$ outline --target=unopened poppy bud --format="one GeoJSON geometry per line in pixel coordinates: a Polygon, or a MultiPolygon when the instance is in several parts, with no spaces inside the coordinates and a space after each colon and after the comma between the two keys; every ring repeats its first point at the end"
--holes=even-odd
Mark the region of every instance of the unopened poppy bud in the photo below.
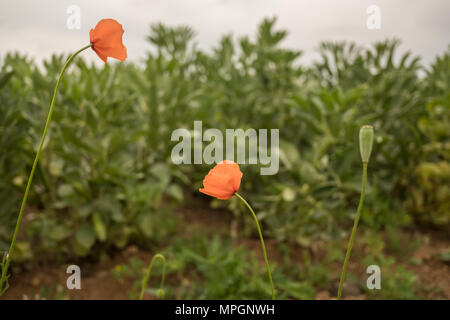
{"type": "Polygon", "coordinates": [[[157,293],[157,297],[158,299],[162,299],[163,298],[165,293],[163,289],[158,289],[157,293]]]}
{"type": "Polygon", "coordinates": [[[360,148],[360,152],[363,164],[364,163],[368,163],[371,153],[372,150],[374,133],[373,128],[371,125],[365,125],[360,128],[359,136],[360,148]]]}

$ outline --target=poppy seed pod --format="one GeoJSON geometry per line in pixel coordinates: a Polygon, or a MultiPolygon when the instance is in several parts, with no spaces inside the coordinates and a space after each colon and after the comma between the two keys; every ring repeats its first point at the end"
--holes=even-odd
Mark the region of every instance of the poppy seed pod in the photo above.
{"type": "Polygon", "coordinates": [[[359,136],[360,148],[360,152],[363,164],[364,163],[368,163],[371,153],[372,150],[374,133],[373,128],[371,125],[365,125],[360,128],[359,136]]]}

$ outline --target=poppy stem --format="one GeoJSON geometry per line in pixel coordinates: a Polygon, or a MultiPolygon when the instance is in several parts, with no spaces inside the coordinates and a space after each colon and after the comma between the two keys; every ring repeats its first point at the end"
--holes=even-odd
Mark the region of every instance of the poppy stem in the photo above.
{"type": "Polygon", "coordinates": [[[7,273],[8,269],[15,247],[17,237],[22,219],[28,196],[31,186],[35,171],[38,163],[45,139],[52,116],[57,94],[60,83],[63,76],[66,70],[74,58],[81,52],[93,46],[89,44],[76,52],[69,57],[65,63],[61,71],[55,87],[46,122],[41,140],[36,154],[28,180],[23,199],[21,205],[15,229],[10,246],[8,253],[4,258],[1,264],[2,270],[0,281],[0,296],[6,291],[9,286],[7,273]]]}
{"type": "Polygon", "coordinates": [[[264,258],[270,283],[271,287],[272,295],[272,300],[274,300],[275,299],[273,282],[269,264],[266,251],[265,245],[263,237],[259,223],[257,217],[252,208],[246,200],[240,195],[236,192],[235,194],[248,208],[252,214],[259,234],[263,253],[264,258]]]}
{"type": "Polygon", "coordinates": [[[345,279],[348,261],[349,261],[350,255],[353,245],[355,236],[363,205],[365,196],[365,192],[367,176],[367,167],[368,163],[363,161],[363,170],[362,183],[360,199],[353,227],[349,241],[345,258],[341,275],[340,280],[337,297],[337,300],[340,300],[342,292],[343,287],[343,283],[345,279]]]}
{"type": "Polygon", "coordinates": [[[164,291],[163,291],[165,276],[166,265],[166,261],[165,257],[161,254],[156,254],[152,259],[144,276],[142,282],[141,292],[140,295],[139,300],[143,300],[144,293],[146,289],[147,283],[150,277],[153,264],[155,260],[160,259],[162,262],[163,267],[162,272],[162,276],[160,284],[160,288],[158,291],[158,298],[163,297],[164,295],[164,291]]]}

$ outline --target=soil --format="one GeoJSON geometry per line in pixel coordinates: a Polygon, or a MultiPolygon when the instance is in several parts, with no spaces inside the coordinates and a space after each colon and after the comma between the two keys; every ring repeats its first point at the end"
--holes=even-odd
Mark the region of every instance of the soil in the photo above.
{"type": "MultiPolygon", "coordinates": [[[[129,257],[136,257],[144,261],[150,261],[155,252],[146,251],[135,246],[130,246],[124,250],[113,253],[107,258],[95,263],[85,261],[77,262],[82,271],[82,290],[67,290],[66,281],[68,276],[66,272],[67,264],[49,263],[42,264],[38,262],[29,267],[27,271],[17,274],[10,279],[10,287],[1,299],[41,299],[42,288],[57,288],[65,299],[128,299],[127,293],[132,288],[134,280],[130,279],[122,279],[118,281],[112,277],[112,271],[115,266],[128,263],[129,257]]],[[[411,237],[424,239],[423,243],[412,253],[412,257],[421,263],[411,263],[411,259],[403,261],[398,259],[406,268],[414,272],[423,284],[431,288],[441,288],[437,290],[429,290],[426,298],[433,299],[450,299],[450,264],[441,258],[442,253],[450,251],[450,240],[446,233],[433,230],[407,230],[403,232],[411,237]]],[[[243,238],[239,236],[241,227],[235,221],[229,213],[218,210],[181,208],[178,214],[182,215],[188,227],[183,232],[182,236],[188,237],[194,233],[202,233],[206,234],[223,233],[231,234],[236,245],[243,245],[254,250],[263,265],[264,263],[260,248],[259,238],[243,238]]],[[[290,244],[292,255],[291,259],[297,259],[301,261],[303,250],[308,250],[314,261],[321,261],[325,255],[325,249],[321,242],[310,248],[303,248],[295,244],[290,244]]],[[[341,267],[341,263],[333,263],[330,269],[336,272],[331,276],[336,280],[331,289],[317,290],[316,299],[334,299],[341,267]]],[[[360,287],[345,283],[343,297],[347,299],[363,299],[367,298],[360,287]]],[[[270,259],[282,265],[283,257],[278,251],[276,240],[266,239],[267,252],[270,259]]],[[[361,274],[365,272],[359,263],[350,261],[349,266],[349,272],[356,274],[361,274]]],[[[364,255],[363,248],[355,247],[352,256],[354,261],[364,255]]],[[[155,298],[146,294],[147,299],[155,298]]]]}

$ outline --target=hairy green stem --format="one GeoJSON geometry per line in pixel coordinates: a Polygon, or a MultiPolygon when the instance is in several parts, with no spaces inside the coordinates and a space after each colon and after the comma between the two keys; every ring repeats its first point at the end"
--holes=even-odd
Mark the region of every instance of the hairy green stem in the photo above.
{"type": "Polygon", "coordinates": [[[363,170],[362,183],[360,199],[352,231],[350,237],[345,258],[341,275],[340,280],[338,291],[337,300],[340,300],[342,292],[343,284],[346,275],[347,265],[350,258],[351,251],[353,246],[355,236],[362,209],[365,196],[365,192],[367,176],[367,167],[368,163],[363,161],[363,170]]]}
{"type": "MultiPolygon", "coordinates": [[[[141,292],[140,295],[139,300],[143,300],[144,293],[146,289],[147,283],[150,277],[152,268],[155,260],[159,259],[161,260],[163,264],[162,275],[159,292],[164,292],[163,291],[163,289],[165,277],[166,261],[165,257],[161,254],[156,254],[152,259],[144,276],[142,282],[141,292]]],[[[159,293],[158,294],[158,299],[159,297],[159,293]]]]}
{"type": "Polygon", "coordinates": [[[256,215],[251,207],[245,199],[236,192],[235,194],[248,208],[252,214],[253,217],[258,231],[261,243],[264,258],[270,283],[271,287],[272,295],[272,300],[274,300],[275,299],[273,282],[269,264],[268,260],[264,241],[260,226],[256,215]]]}
{"type": "Polygon", "coordinates": [[[17,237],[20,227],[23,216],[24,211],[34,175],[41,153],[45,139],[53,113],[54,107],[59,86],[62,78],[66,70],[72,61],[79,53],[92,46],[92,44],[89,44],[76,52],[69,57],[65,63],[62,69],[58,79],[55,87],[46,122],[41,140],[36,154],[28,180],[23,199],[21,205],[15,229],[10,246],[8,253],[2,263],[2,272],[0,280],[0,296],[5,292],[9,285],[7,273],[10,263],[15,247],[17,237]]]}

